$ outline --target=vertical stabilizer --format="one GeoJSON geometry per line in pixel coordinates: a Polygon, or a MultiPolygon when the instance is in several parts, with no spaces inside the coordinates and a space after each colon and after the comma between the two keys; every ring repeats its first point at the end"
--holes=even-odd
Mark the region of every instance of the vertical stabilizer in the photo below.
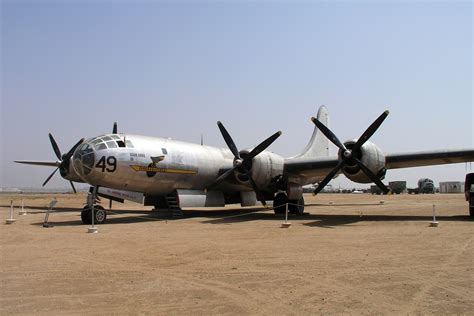
{"type": "MultiPolygon", "coordinates": [[[[325,157],[329,156],[329,140],[323,135],[319,129],[315,126],[313,133],[309,142],[301,154],[297,155],[291,158],[304,158],[325,157]]],[[[329,128],[329,114],[327,109],[324,105],[319,108],[317,115],[317,119],[329,128]]]]}

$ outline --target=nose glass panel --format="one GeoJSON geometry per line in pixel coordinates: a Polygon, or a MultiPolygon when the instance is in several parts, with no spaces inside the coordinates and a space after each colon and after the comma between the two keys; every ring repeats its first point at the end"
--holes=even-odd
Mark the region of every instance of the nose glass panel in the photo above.
{"type": "Polygon", "coordinates": [[[73,160],[74,162],[74,167],[78,173],[84,175],[88,175],[92,170],[94,166],[95,160],[95,156],[94,152],[93,145],[88,143],[84,143],[80,148],[78,148],[75,152],[73,160]]]}

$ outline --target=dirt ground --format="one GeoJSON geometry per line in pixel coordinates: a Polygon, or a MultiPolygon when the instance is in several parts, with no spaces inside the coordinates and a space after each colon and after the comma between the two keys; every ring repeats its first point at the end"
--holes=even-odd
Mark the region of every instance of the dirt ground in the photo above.
{"type": "Polygon", "coordinates": [[[184,218],[173,220],[167,215],[133,203],[115,204],[106,224],[98,226],[99,234],[88,234],[86,225],[80,225],[80,211],[85,195],[58,194],[56,211],[50,217],[51,228],[42,228],[45,207],[53,195],[0,195],[0,235],[1,253],[0,314],[255,314],[474,314],[474,221],[468,217],[467,203],[461,194],[373,196],[368,194],[352,195],[322,194],[317,197],[305,196],[307,214],[299,217],[290,215],[291,229],[280,228],[284,217],[274,215],[271,209],[229,207],[218,209],[186,210],[184,218]],[[7,226],[4,220],[10,216],[10,199],[14,199],[16,223],[7,226]],[[23,198],[28,215],[19,216],[17,207],[23,198]],[[434,203],[439,227],[430,227],[434,203]]]}

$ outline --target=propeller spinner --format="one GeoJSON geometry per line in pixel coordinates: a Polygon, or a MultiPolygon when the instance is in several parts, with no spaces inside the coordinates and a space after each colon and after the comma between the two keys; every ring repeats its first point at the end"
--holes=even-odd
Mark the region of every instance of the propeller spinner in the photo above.
{"type": "Polygon", "coordinates": [[[357,164],[364,174],[368,177],[386,194],[390,192],[390,189],[386,187],[379,177],[372,172],[357,156],[357,154],[361,148],[376,131],[381,125],[388,115],[390,111],[386,110],[374,121],[358,139],[356,143],[348,149],[337,137],[332,131],[316,118],[312,117],[311,119],[314,123],[328,139],[340,149],[341,155],[341,159],[335,168],[321,181],[316,189],[315,188],[314,194],[318,194],[334,177],[338,172],[341,169],[347,164],[351,164],[352,165],[357,164]]]}

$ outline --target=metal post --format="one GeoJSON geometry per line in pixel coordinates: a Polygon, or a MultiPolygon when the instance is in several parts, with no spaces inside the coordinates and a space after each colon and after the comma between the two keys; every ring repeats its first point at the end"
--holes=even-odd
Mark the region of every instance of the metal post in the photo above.
{"type": "Polygon", "coordinates": [[[433,203],[433,220],[434,221],[430,222],[430,227],[438,227],[439,222],[437,220],[436,222],[435,210],[435,206],[433,203]]]}
{"type": "Polygon", "coordinates": [[[7,220],[6,218],[6,224],[11,224],[15,222],[16,221],[13,217],[13,200],[11,200],[10,211],[10,216],[7,220]]]}
{"type": "Polygon", "coordinates": [[[286,204],[285,218],[285,222],[283,223],[282,223],[281,227],[284,228],[289,228],[291,225],[291,223],[288,223],[288,201],[286,204]]]}
{"type": "Polygon", "coordinates": [[[21,204],[21,212],[20,210],[19,215],[27,215],[27,213],[24,208],[24,199],[22,199],[21,204]]]}

